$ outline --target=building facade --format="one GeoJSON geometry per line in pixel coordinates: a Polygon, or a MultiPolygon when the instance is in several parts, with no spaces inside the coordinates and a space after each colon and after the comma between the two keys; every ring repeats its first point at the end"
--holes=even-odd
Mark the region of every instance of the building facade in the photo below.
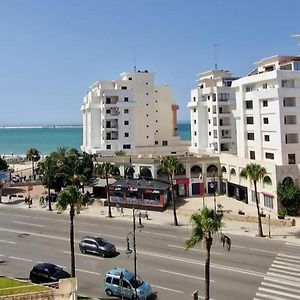
{"type": "Polygon", "coordinates": [[[90,154],[111,155],[118,151],[123,150],[128,154],[174,154],[185,153],[188,149],[188,143],[180,141],[177,130],[177,112],[178,108],[172,95],[170,87],[166,85],[157,87],[154,83],[154,74],[146,70],[143,71],[121,73],[121,80],[105,81],[98,81],[92,85],[84,98],[81,109],[83,114],[83,140],[82,151],[90,154]]]}
{"type": "Polygon", "coordinates": [[[191,91],[191,99],[187,106],[190,110],[191,122],[191,146],[188,150],[193,153],[236,153],[236,136],[235,121],[232,112],[235,107],[235,91],[231,86],[233,81],[237,79],[231,75],[228,71],[219,70],[215,70],[199,74],[197,82],[197,88],[191,91]]]}

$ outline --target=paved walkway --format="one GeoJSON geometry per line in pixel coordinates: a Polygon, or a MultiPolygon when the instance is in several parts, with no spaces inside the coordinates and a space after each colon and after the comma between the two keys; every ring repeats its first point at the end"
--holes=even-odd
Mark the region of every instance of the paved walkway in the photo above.
{"type": "MultiPolygon", "coordinates": [[[[216,207],[221,203],[224,213],[223,222],[224,224],[223,231],[228,234],[234,234],[246,236],[256,236],[257,232],[257,215],[255,206],[246,204],[237,200],[220,195],[216,197],[216,207]],[[238,213],[239,210],[243,210],[246,214],[241,217],[238,213]]],[[[262,219],[264,223],[263,228],[264,233],[267,237],[270,231],[272,239],[280,240],[300,244],[300,218],[295,218],[295,226],[283,226],[273,212],[264,211],[267,217],[262,219]],[[268,220],[270,214],[270,227],[268,220]]],[[[198,197],[180,199],[177,209],[177,215],[180,225],[185,227],[190,225],[189,221],[192,214],[203,207],[203,199],[198,197]]],[[[143,218],[143,223],[147,223],[172,226],[173,222],[173,209],[168,209],[163,212],[148,211],[149,216],[149,220],[143,218]]],[[[27,186],[23,187],[18,187],[17,193],[23,197],[14,197],[10,199],[7,197],[2,197],[3,204],[0,205],[8,205],[22,209],[29,209],[28,204],[24,204],[24,198],[28,194],[27,190],[27,186]]],[[[101,206],[101,201],[95,200],[94,204],[82,209],[81,215],[88,215],[101,218],[107,217],[107,207],[101,206]]],[[[32,191],[30,192],[33,199],[33,204],[30,209],[34,210],[42,210],[47,211],[48,207],[42,207],[39,203],[39,197],[46,190],[41,186],[34,186],[32,191]]],[[[115,220],[123,220],[132,221],[132,210],[124,208],[124,214],[122,214],[113,206],[112,211],[115,220]]],[[[210,208],[214,208],[214,197],[209,196],[204,198],[204,205],[210,208]]],[[[55,209],[55,204],[51,206],[55,209]]]]}

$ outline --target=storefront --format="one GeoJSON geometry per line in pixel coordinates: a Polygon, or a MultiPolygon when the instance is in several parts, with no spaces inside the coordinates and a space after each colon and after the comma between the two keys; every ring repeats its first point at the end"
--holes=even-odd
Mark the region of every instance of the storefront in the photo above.
{"type": "Polygon", "coordinates": [[[190,181],[189,178],[176,178],[178,179],[174,179],[175,187],[178,196],[181,197],[189,196],[189,185],[190,181]]]}

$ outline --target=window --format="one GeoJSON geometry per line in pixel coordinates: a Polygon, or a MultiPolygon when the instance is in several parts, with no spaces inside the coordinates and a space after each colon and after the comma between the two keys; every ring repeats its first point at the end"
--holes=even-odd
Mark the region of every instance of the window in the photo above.
{"type": "Polygon", "coordinates": [[[255,159],[255,151],[250,151],[250,159],[255,159]]]}
{"type": "MultiPolygon", "coordinates": [[[[255,191],[251,190],[251,200],[252,202],[256,202],[255,193],[255,191]]],[[[257,195],[258,197],[258,203],[260,203],[260,194],[258,191],[257,195]]]]}
{"type": "Polygon", "coordinates": [[[283,106],[286,107],[295,107],[296,105],[296,99],[293,97],[285,97],[287,98],[283,98],[283,106]]]}
{"type": "Polygon", "coordinates": [[[254,118],[252,117],[247,117],[247,124],[254,124],[254,118]]]}
{"type": "Polygon", "coordinates": [[[284,124],[297,124],[297,119],[296,115],[288,115],[284,116],[284,124]]]}
{"type": "Polygon", "coordinates": [[[129,133],[127,132],[125,132],[124,135],[124,137],[129,137],[129,133]]]}
{"type": "Polygon", "coordinates": [[[196,120],[194,120],[194,124],[196,124],[196,120]]]}
{"type": "Polygon", "coordinates": [[[289,133],[291,134],[286,134],[285,137],[286,144],[293,144],[298,143],[298,134],[296,133],[289,133]]]}
{"type": "Polygon", "coordinates": [[[106,149],[109,149],[107,150],[111,149],[111,145],[106,145],[106,149]]]}
{"type": "Polygon", "coordinates": [[[196,102],[196,97],[193,97],[193,101],[196,102]]]}
{"type": "Polygon", "coordinates": [[[148,85],[148,82],[144,83],[147,85],[148,85]]]}
{"type": "Polygon", "coordinates": [[[131,147],[131,145],[129,144],[124,144],[123,147],[123,149],[130,149],[131,147]]]}
{"type": "Polygon", "coordinates": [[[107,276],[105,281],[107,282],[105,283],[111,283],[111,279],[113,279],[111,277],[107,276]]]}
{"type": "Polygon", "coordinates": [[[112,284],[115,285],[119,286],[119,278],[115,278],[115,276],[112,281],[112,284]]]}
{"type": "Polygon", "coordinates": [[[121,89],[123,90],[127,90],[127,86],[122,86],[121,89]]]}
{"type": "Polygon", "coordinates": [[[149,125],[146,125],[147,128],[149,128],[149,125]]]}
{"type": "Polygon", "coordinates": [[[270,136],[268,135],[264,135],[264,141],[269,142],[270,140],[270,136]]]}
{"type": "Polygon", "coordinates": [[[167,146],[168,145],[168,141],[164,140],[166,141],[162,141],[162,146],[167,146]]]}
{"type": "Polygon", "coordinates": [[[131,287],[129,283],[125,280],[123,280],[123,288],[131,289],[131,287]]]}
{"type": "Polygon", "coordinates": [[[124,123],[124,125],[129,125],[129,121],[127,120],[125,120],[124,123]]]}
{"type": "Polygon", "coordinates": [[[148,93],[145,94],[148,95],[148,93]]]}
{"type": "Polygon", "coordinates": [[[197,143],[194,143],[194,147],[197,147],[197,143]]]}
{"type": "Polygon", "coordinates": [[[111,133],[107,133],[106,136],[106,140],[111,140],[111,133]]]}
{"type": "Polygon", "coordinates": [[[124,102],[128,102],[129,98],[128,97],[124,97],[124,102]]]}
{"type": "Polygon", "coordinates": [[[211,131],[209,131],[209,136],[211,136],[211,131]]]}
{"type": "Polygon", "coordinates": [[[268,159],[272,159],[273,161],[274,157],[274,153],[272,153],[266,152],[265,154],[265,158],[268,159]]]}
{"type": "Polygon", "coordinates": [[[254,133],[252,133],[248,132],[247,135],[247,139],[250,140],[254,140],[254,133]]]}
{"type": "Polygon", "coordinates": [[[263,123],[265,124],[269,124],[269,122],[268,118],[264,117],[266,118],[263,118],[263,123]]]}
{"type": "Polygon", "coordinates": [[[194,110],[194,113],[196,113],[196,109],[194,108],[193,112],[194,110]]]}
{"type": "Polygon", "coordinates": [[[158,145],[158,141],[155,141],[155,145],[158,145]]]}
{"type": "Polygon", "coordinates": [[[253,101],[251,100],[246,100],[246,109],[253,109],[253,101]]]}
{"type": "Polygon", "coordinates": [[[267,89],[267,83],[263,83],[263,89],[267,89]]]}
{"type": "Polygon", "coordinates": [[[208,108],[208,112],[210,112],[210,108],[208,108]]]}
{"type": "Polygon", "coordinates": [[[281,81],[282,85],[281,84],[282,88],[294,88],[294,80],[283,80],[281,81]]]}
{"type": "Polygon", "coordinates": [[[209,118],[208,120],[208,124],[211,124],[211,120],[209,118]]]}
{"type": "Polygon", "coordinates": [[[275,197],[265,194],[264,195],[264,206],[269,208],[273,209],[273,198],[275,197]]]}
{"type": "Polygon", "coordinates": [[[146,118],[147,117],[150,115],[146,114],[146,118]]]}
{"type": "Polygon", "coordinates": [[[296,164],[296,159],[295,154],[288,154],[288,164],[296,164]]]}
{"type": "Polygon", "coordinates": [[[129,109],[124,109],[124,114],[128,114],[129,113],[129,109]]]}
{"type": "Polygon", "coordinates": [[[106,114],[111,114],[111,110],[109,109],[107,109],[106,112],[106,114]]]}
{"type": "Polygon", "coordinates": [[[109,98],[106,98],[106,104],[111,104],[111,98],[107,97],[109,98]]]}
{"type": "Polygon", "coordinates": [[[247,86],[245,88],[246,92],[250,92],[255,90],[255,85],[253,84],[249,85],[245,85],[247,86]]]}
{"type": "Polygon", "coordinates": [[[263,100],[262,104],[264,108],[265,107],[268,107],[268,100],[263,100]]]}
{"type": "Polygon", "coordinates": [[[131,76],[130,78],[129,76],[128,80],[132,80],[131,76]]]}
{"type": "Polygon", "coordinates": [[[197,131],[194,131],[194,136],[197,136],[197,131]]]}

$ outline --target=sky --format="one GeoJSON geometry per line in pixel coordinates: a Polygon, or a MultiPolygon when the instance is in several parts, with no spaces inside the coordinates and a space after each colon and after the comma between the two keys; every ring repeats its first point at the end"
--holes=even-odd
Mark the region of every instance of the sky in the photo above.
{"type": "Polygon", "coordinates": [[[275,1],[271,0],[254,0],[248,1],[232,0],[64,0],[0,0],[0,125],[82,124],[81,104],[89,86],[97,80],[111,80],[118,79],[121,72],[134,70],[134,51],[137,69],[148,70],[155,73],[155,83],[159,85],[168,84],[179,106],[178,121],[189,121],[189,111],[187,107],[191,89],[196,87],[197,74],[213,69],[216,61],[219,69],[228,70],[236,76],[245,76],[254,68],[253,64],[260,59],[278,54],[289,55],[300,55],[298,41],[290,36],[300,33],[299,20],[300,0],[275,1]]]}

